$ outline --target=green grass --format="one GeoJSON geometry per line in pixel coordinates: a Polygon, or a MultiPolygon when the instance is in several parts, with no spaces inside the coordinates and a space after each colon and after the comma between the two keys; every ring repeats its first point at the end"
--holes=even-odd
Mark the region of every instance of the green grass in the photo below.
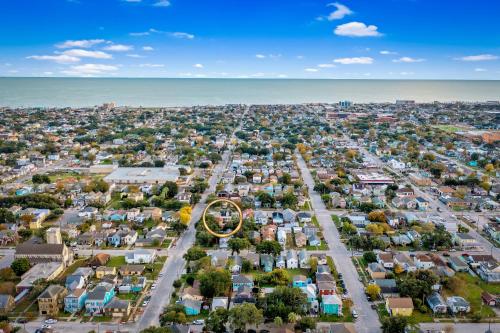
{"type": "Polygon", "coordinates": [[[450,133],[454,133],[458,132],[466,130],[465,129],[465,128],[452,125],[435,125],[431,127],[433,127],[446,132],[450,133]]]}
{"type": "Polygon", "coordinates": [[[319,321],[322,322],[353,322],[354,318],[352,317],[351,308],[344,303],[342,310],[343,316],[339,316],[331,314],[321,314],[319,317],[319,321]]]}
{"type": "Polygon", "coordinates": [[[123,256],[112,256],[108,262],[106,266],[109,267],[119,267],[126,264],[125,257],[123,256]]]}
{"type": "Polygon", "coordinates": [[[132,301],[136,301],[139,297],[140,294],[135,293],[131,292],[129,293],[119,293],[116,295],[119,299],[132,301]]]}
{"type": "Polygon", "coordinates": [[[106,316],[95,316],[94,318],[93,316],[92,322],[110,322],[114,319],[112,317],[106,316]]]}
{"type": "Polygon", "coordinates": [[[75,270],[86,265],[88,261],[87,259],[77,259],[79,260],[75,260],[75,262],[67,268],[64,272],[59,278],[59,280],[64,281],[66,277],[77,271],[75,270]]]}
{"type": "Polygon", "coordinates": [[[312,246],[308,245],[306,248],[308,251],[327,250],[329,249],[328,244],[327,246],[326,241],[322,241],[321,245],[319,246],[312,246]]]}

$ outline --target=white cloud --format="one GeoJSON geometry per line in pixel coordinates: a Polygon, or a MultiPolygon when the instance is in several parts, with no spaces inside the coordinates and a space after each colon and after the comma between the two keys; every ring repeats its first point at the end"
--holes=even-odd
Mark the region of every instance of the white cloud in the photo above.
{"type": "Polygon", "coordinates": [[[374,25],[369,25],[368,27],[365,23],[359,22],[350,22],[337,26],[334,31],[335,34],[340,36],[357,37],[375,37],[383,35],[378,31],[378,27],[374,25]]]}
{"type": "Polygon", "coordinates": [[[64,51],[62,54],[69,56],[81,58],[86,58],[105,59],[112,59],[112,55],[111,54],[100,51],[92,51],[81,49],[72,49],[70,50],[64,51]]]}
{"type": "Polygon", "coordinates": [[[336,7],[336,10],[328,15],[328,17],[327,17],[329,21],[341,19],[348,15],[354,14],[353,13],[348,7],[337,2],[335,3],[331,3],[326,6],[332,6],[336,7]]]}
{"type": "Polygon", "coordinates": [[[343,65],[356,64],[372,64],[374,60],[373,58],[369,57],[352,57],[350,58],[340,58],[333,60],[336,63],[345,64],[343,65]]]}
{"type": "Polygon", "coordinates": [[[129,57],[134,58],[145,58],[145,56],[137,54],[128,54],[125,56],[129,57]]]}
{"type": "Polygon", "coordinates": [[[316,65],[320,68],[330,68],[337,67],[333,64],[331,64],[325,63],[327,64],[322,64],[316,65]]]}
{"type": "Polygon", "coordinates": [[[42,60],[53,61],[57,63],[64,64],[68,64],[75,63],[80,61],[80,58],[63,54],[59,54],[61,55],[38,55],[28,56],[27,59],[42,60]]]}
{"type": "Polygon", "coordinates": [[[150,68],[162,68],[166,66],[163,64],[157,64],[143,63],[145,64],[140,64],[139,67],[150,68]]]}
{"type": "Polygon", "coordinates": [[[201,69],[202,68],[204,68],[203,64],[197,63],[199,64],[194,64],[193,67],[201,69]]]}
{"type": "Polygon", "coordinates": [[[495,55],[489,54],[481,54],[477,55],[465,56],[463,57],[455,58],[455,60],[466,61],[472,62],[479,61],[488,61],[495,60],[499,59],[499,57],[495,55]]]}
{"type": "Polygon", "coordinates": [[[136,3],[142,2],[142,0],[124,0],[125,2],[136,3]]]}
{"type": "Polygon", "coordinates": [[[277,77],[280,78],[288,78],[288,75],[284,74],[278,74],[277,77]]]}
{"type": "Polygon", "coordinates": [[[395,55],[398,53],[396,52],[395,52],[387,50],[383,50],[379,52],[382,55],[395,55]]]}
{"type": "Polygon", "coordinates": [[[265,75],[265,73],[259,72],[257,73],[251,74],[250,77],[258,77],[256,78],[260,77],[264,77],[265,75]]]}
{"type": "Polygon", "coordinates": [[[299,55],[295,57],[299,60],[303,60],[305,57],[303,55],[299,55]]]}
{"type": "Polygon", "coordinates": [[[409,75],[413,75],[415,73],[413,72],[403,72],[405,71],[398,73],[403,76],[409,75]]]}
{"type": "Polygon", "coordinates": [[[129,51],[133,49],[133,46],[120,44],[114,44],[105,47],[104,50],[111,51],[120,52],[124,52],[129,51]]]}
{"type": "Polygon", "coordinates": [[[110,65],[96,64],[83,64],[81,65],[71,66],[69,70],[62,71],[61,73],[68,75],[81,76],[88,76],[113,73],[118,70],[117,66],[110,65]]]}
{"type": "Polygon", "coordinates": [[[413,63],[422,62],[426,60],[422,58],[418,58],[406,57],[407,56],[396,59],[391,60],[396,63],[413,63]]]}
{"type": "Polygon", "coordinates": [[[475,68],[474,71],[477,72],[486,72],[487,70],[483,68],[475,68]]]}
{"type": "Polygon", "coordinates": [[[147,31],[143,32],[133,32],[129,33],[129,35],[134,36],[145,36],[150,35],[150,31],[147,31]]]}
{"type": "Polygon", "coordinates": [[[305,68],[304,71],[312,73],[319,72],[319,69],[315,68],[305,68]]]}
{"type": "Polygon", "coordinates": [[[188,33],[184,32],[171,32],[170,35],[175,38],[184,39],[186,39],[191,40],[195,38],[195,35],[193,34],[188,33]]]}
{"type": "Polygon", "coordinates": [[[160,0],[153,4],[154,7],[169,7],[171,5],[170,1],[166,0],[160,0]]]}
{"type": "Polygon", "coordinates": [[[42,73],[45,75],[53,75],[54,73],[50,71],[47,71],[42,73]]]}
{"type": "Polygon", "coordinates": [[[263,59],[267,57],[266,56],[262,54],[256,54],[255,57],[259,59],[263,59]]]}
{"type": "Polygon", "coordinates": [[[101,39],[93,39],[89,40],[68,40],[62,43],[56,45],[57,48],[75,48],[73,47],[82,48],[89,48],[95,45],[100,44],[105,42],[105,40],[101,39]]]}
{"type": "Polygon", "coordinates": [[[154,49],[153,47],[149,46],[144,46],[141,48],[145,51],[153,51],[154,49]]]}
{"type": "Polygon", "coordinates": [[[277,59],[282,57],[282,55],[280,54],[270,54],[264,55],[266,54],[256,54],[255,57],[259,59],[266,59],[264,58],[277,59]]]}

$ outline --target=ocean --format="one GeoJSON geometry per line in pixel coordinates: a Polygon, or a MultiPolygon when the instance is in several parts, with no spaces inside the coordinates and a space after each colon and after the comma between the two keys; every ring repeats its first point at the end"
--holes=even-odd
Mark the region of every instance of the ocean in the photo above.
{"type": "Polygon", "coordinates": [[[281,104],[335,102],[342,100],[349,100],[355,103],[382,102],[393,102],[398,99],[407,99],[419,102],[479,101],[500,100],[500,81],[420,80],[329,80],[299,79],[174,79],[152,78],[0,78],[0,106],[17,107],[79,107],[99,105],[106,102],[114,102],[120,106],[182,106],[236,104],[281,104]]]}

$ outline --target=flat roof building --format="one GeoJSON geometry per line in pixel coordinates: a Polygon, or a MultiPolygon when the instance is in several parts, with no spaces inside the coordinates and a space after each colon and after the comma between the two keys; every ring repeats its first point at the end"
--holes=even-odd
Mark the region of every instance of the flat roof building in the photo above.
{"type": "Polygon", "coordinates": [[[123,184],[162,184],[168,181],[176,182],[180,176],[179,167],[166,166],[161,168],[147,167],[118,167],[103,179],[108,183],[123,184]]]}

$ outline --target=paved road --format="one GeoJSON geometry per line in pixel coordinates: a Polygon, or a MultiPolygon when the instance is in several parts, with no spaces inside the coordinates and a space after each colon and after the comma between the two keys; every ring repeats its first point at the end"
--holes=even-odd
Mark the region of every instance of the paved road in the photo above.
{"type": "MultiPolygon", "coordinates": [[[[424,332],[428,332],[426,331],[431,329],[438,330],[442,330],[443,332],[462,333],[480,333],[487,332],[489,325],[486,323],[461,323],[453,324],[447,323],[449,324],[429,323],[420,323],[420,329],[424,332]]],[[[500,333],[500,324],[491,324],[491,332],[496,333],[500,333]]]]}
{"type": "Polygon", "coordinates": [[[323,230],[323,235],[329,246],[328,255],[332,257],[338,272],[342,273],[348,291],[354,303],[354,307],[360,315],[355,324],[357,332],[362,333],[375,333],[380,331],[380,324],[377,313],[372,309],[364,293],[364,287],[360,281],[355,267],[351,260],[350,253],[345,246],[340,240],[340,236],[331,218],[332,212],[327,210],[321,199],[320,195],[313,190],[314,185],[314,181],[308,168],[301,155],[297,153],[297,162],[300,169],[305,184],[309,190],[312,206],[319,223],[323,230]]]}

